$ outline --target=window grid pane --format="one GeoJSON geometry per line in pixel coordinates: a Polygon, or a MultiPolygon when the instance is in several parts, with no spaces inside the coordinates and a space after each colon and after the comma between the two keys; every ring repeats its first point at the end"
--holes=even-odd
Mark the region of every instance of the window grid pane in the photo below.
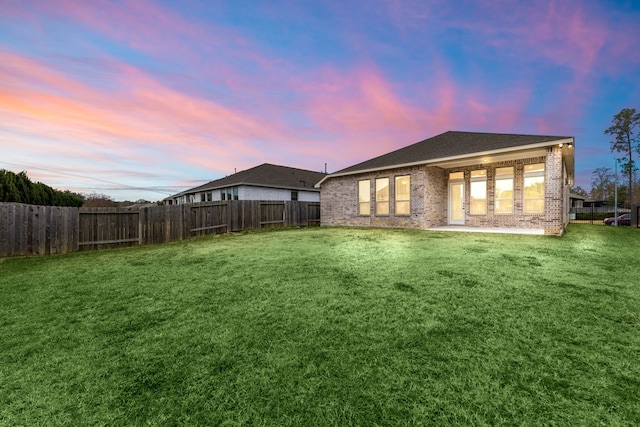
{"type": "Polygon", "coordinates": [[[380,178],[376,180],[376,215],[389,215],[389,178],[380,178]]]}
{"type": "Polygon", "coordinates": [[[537,173],[538,174],[543,174],[545,169],[545,164],[543,163],[540,163],[536,164],[524,165],[524,172],[526,175],[531,174],[537,173]]]}
{"type": "Polygon", "coordinates": [[[513,176],[514,174],[514,168],[512,167],[505,167],[503,168],[496,168],[496,176],[513,176]]]}
{"type": "Polygon", "coordinates": [[[470,189],[470,199],[471,204],[470,209],[470,214],[475,215],[486,215],[486,180],[480,181],[472,181],[470,189]]]}
{"type": "Polygon", "coordinates": [[[404,176],[399,176],[395,178],[395,214],[401,216],[410,215],[410,175],[404,176]]]}
{"type": "Polygon", "coordinates": [[[359,214],[362,215],[370,215],[370,203],[368,202],[363,202],[359,204],[359,214]]]}
{"type": "Polygon", "coordinates": [[[511,214],[513,211],[513,201],[512,199],[508,199],[506,200],[496,200],[495,205],[495,212],[498,214],[511,214]]]}
{"type": "Polygon", "coordinates": [[[486,215],[487,198],[486,193],[487,186],[486,183],[486,168],[481,170],[477,170],[471,171],[470,178],[471,176],[470,191],[470,215],[486,215]]]}
{"type": "Polygon", "coordinates": [[[544,214],[544,199],[526,199],[524,202],[524,206],[525,214],[544,214]]]}
{"type": "Polygon", "coordinates": [[[406,216],[410,215],[410,202],[408,201],[400,201],[396,202],[396,215],[402,215],[406,216]]]}
{"type": "Polygon", "coordinates": [[[360,215],[370,215],[370,180],[361,180],[358,184],[358,196],[359,208],[358,210],[360,215]]]}
{"type": "Polygon", "coordinates": [[[545,169],[545,164],[543,163],[524,165],[524,174],[523,205],[525,214],[544,214],[545,177],[544,175],[545,169]]]}
{"type": "Polygon", "coordinates": [[[388,215],[389,213],[389,202],[376,202],[376,215],[388,215]]]}
{"type": "MultiPolygon", "coordinates": [[[[513,214],[513,179],[514,178],[510,177],[505,179],[496,179],[495,184],[495,214],[513,214]]],[[[502,168],[505,169],[513,169],[511,168],[502,168]]]]}

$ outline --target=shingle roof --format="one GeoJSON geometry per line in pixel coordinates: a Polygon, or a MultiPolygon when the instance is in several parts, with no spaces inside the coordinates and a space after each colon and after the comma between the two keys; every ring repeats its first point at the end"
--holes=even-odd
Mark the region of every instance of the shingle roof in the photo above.
{"type": "Polygon", "coordinates": [[[511,149],[566,139],[573,137],[563,136],[552,136],[509,134],[486,133],[451,131],[444,133],[408,146],[335,172],[330,175],[340,175],[375,169],[380,169],[413,163],[427,162],[439,159],[443,159],[499,150],[511,149]]]}
{"type": "Polygon", "coordinates": [[[253,185],[257,186],[312,191],[318,191],[313,185],[327,175],[325,173],[265,163],[260,165],[207,183],[182,192],[171,197],[187,194],[196,193],[200,191],[211,190],[241,185],[253,185]]]}

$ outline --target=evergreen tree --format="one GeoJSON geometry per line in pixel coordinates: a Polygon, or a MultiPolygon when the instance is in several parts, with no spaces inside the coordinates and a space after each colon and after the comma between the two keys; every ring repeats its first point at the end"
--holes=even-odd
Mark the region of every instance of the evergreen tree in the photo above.
{"type": "Polygon", "coordinates": [[[0,168],[0,202],[10,202],[43,205],[64,206],[69,206],[80,207],[84,201],[84,197],[69,191],[58,191],[40,182],[34,183],[29,179],[26,172],[21,172],[17,174],[0,168]]]}
{"type": "Polygon", "coordinates": [[[640,115],[634,108],[625,108],[615,115],[612,121],[612,125],[603,132],[615,138],[611,142],[611,150],[623,155],[617,159],[621,167],[621,173],[628,178],[629,199],[630,203],[635,201],[634,186],[634,176],[637,169],[636,162],[633,157],[633,151],[640,153],[640,135],[637,134],[640,129],[640,115]]]}

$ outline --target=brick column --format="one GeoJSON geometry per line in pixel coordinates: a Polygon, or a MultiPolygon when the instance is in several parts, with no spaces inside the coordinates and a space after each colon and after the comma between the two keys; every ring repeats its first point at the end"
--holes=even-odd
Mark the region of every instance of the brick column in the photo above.
{"type": "Polygon", "coordinates": [[[545,169],[545,206],[544,229],[545,234],[550,235],[561,235],[564,231],[564,190],[565,184],[563,170],[562,148],[557,145],[552,146],[547,149],[545,169]]]}

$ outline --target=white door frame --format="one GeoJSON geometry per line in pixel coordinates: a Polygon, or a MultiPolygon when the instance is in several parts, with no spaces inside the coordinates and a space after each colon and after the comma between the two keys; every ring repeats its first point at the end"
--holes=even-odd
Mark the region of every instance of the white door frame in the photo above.
{"type": "Polygon", "coordinates": [[[458,180],[449,182],[448,219],[448,225],[465,225],[465,182],[462,180],[458,180]],[[454,194],[453,190],[455,186],[460,186],[461,198],[461,204],[460,206],[461,212],[459,212],[460,218],[454,219],[453,210],[454,194]]]}

